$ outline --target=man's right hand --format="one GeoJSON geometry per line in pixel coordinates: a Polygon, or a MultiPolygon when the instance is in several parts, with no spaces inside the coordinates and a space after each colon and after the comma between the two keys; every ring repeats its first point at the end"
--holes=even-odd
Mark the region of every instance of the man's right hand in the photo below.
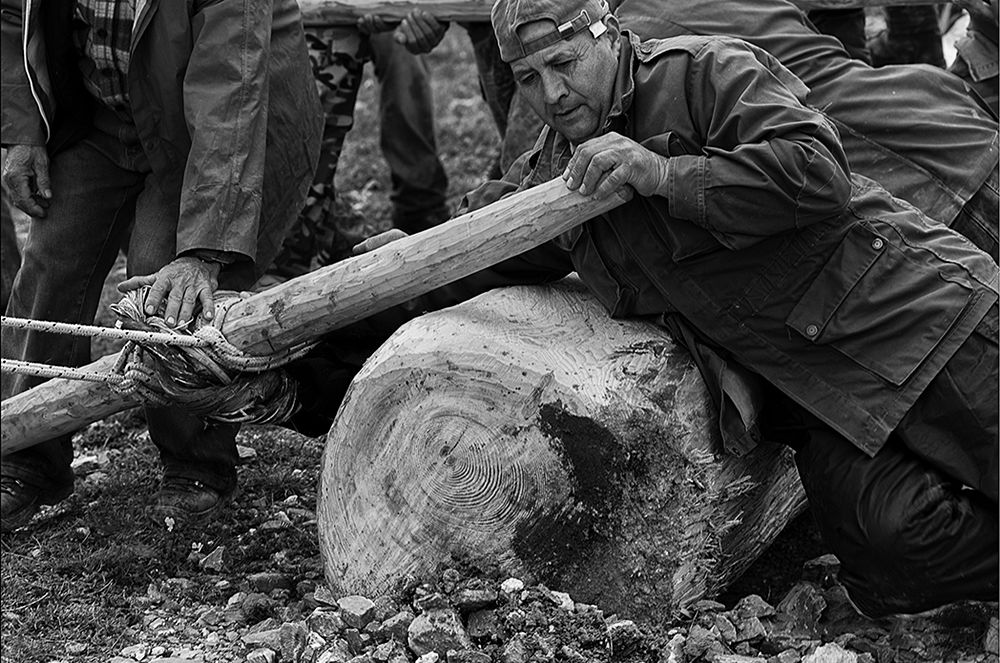
{"type": "Polygon", "coordinates": [[[49,174],[49,159],[45,146],[23,145],[13,145],[8,148],[2,171],[2,180],[12,202],[17,208],[33,217],[44,218],[52,196],[49,174]]]}
{"type": "Polygon", "coordinates": [[[448,23],[439,21],[431,14],[423,10],[417,9],[408,14],[394,31],[394,39],[412,53],[417,54],[427,54],[441,42],[448,28],[448,23]]]}

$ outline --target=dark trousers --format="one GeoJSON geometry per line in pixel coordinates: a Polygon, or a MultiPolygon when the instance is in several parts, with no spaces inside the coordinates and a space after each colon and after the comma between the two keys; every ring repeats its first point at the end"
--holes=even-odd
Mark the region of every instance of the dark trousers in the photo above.
{"type": "Polygon", "coordinates": [[[826,545],[841,560],[840,580],[860,609],[872,616],[923,611],[957,600],[997,600],[998,590],[998,449],[997,306],[927,388],[878,453],[870,458],[845,438],[780,394],[771,401],[764,435],[791,445],[806,494],[826,545]]]}
{"type": "MultiPolygon", "coordinates": [[[[129,275],[153,273],[174,258],[178,204],[158,188],[132,125],[104,109],[98,112],[94,129],[87,138],[51,158],[50,170],[53,198],[45,219],[32,219],[7,310],[9,316],[74,323],[92,323],[100,302],[103,285],[131,228],[127,267],[129,275]]],[[[158,447],[166,475],[180,475],[199,480],[225,492],[236,485],[235,426],[208,425],[176,408],[145,408],[152,442],[158,447]]],[[[63,436],[5,456],[0,470],[3,475],[21,479],[52,495],[64,493],[73,481],[71,436],[63,436]]],[[[90,344],[87,338],[5,328],[0,345],[4,357],[77,367],[90,362],[90,344]]],[[[3,399],[26,390],[43,380],[24,376],[3,374],[3,399]]],[[[226,283],[224,287],[240,289],[251,284],[226,283]]]]}

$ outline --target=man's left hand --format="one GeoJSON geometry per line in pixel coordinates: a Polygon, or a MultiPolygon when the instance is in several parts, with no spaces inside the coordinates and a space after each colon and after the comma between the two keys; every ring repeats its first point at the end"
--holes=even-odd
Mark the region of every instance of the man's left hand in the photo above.
{"type": "Polygon", "coordinates": [[[661,191],[665,185],[667,159],[645,148],[630,138],[611,132],[586,141],[577,147],[563,174],[568,188],[597,199],[603,199],[620,190],[631,199],[629,187],[642,196],[651,196],[661,191]]]}
{"type": "Polygon", "coordinates": [[[119,284],[118,290],[123,293],[138,289],[144,286],[152,286],[145,301],[145,314],[154,315],[165,301],[164,318],[169,326],[178,326],[186,323],[192,319],[199,303],[205,319],[212,319],[214,311],[213,295],[218,286],[218,276],[222,266],[218,263],[206,262],[194,257],[178,257],[154,274],[133,277],[119,284]]]}

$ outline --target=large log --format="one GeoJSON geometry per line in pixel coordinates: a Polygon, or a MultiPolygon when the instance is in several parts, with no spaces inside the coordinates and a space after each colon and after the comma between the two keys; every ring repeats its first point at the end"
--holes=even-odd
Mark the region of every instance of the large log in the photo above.
{"type": "MultiPolygon", "coordinates": [[[[372,14],[386,18],[400,20],[415,9],[423,9],[441,20],[468,22],[489,22],[492,0],[299,0],[305,24],[310,27],[320,27],[338,25],[354,25],[361,16],[372,14]]],[[[823,9],[836,9],[908,5],[927,5],[926,0],[791,0],[795,4],[804,10],[823,9]]]]}
{"type": "Polygon", "coordinates": [[[695,366],[660,327],[645,322],[612,320],[576,280],[569,279],[553,286],[503,288],[405,324],[371,357],[354,380],[326,440],[318,502],[319,537],[326,578],[336,593],[379,595],[439,571],[443,563],[548,583],[583,601],[636,616],[663,615],[721,590],[744,570],[804,506],[805,498],[787,449],[765,443],[739,459],[721,452],[712,405],[695,366]]]}
{"type": "MultiPolygon", "coordinates": [[[[216,322],[228,341],[249,354],[268,354],[316,338],[528,250],[625,201],[617,195],[600,202],[568,190],[560,178],[519,193],[425,231],[318,270],[235,302],[216,322]]],[[[104,384],[54,379],[2,402],[2,439],[0,449],[4,454],[77,430],[84,425],[138,404],[135,399],[121,396],[104,384]]],[[[117,357],[90,364],[89,369],[108,370],[117,357]]]]}

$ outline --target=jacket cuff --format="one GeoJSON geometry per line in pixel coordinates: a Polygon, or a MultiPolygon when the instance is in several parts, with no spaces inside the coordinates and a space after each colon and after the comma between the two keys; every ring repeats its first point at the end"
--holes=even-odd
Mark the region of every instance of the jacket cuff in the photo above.
{"type": "Polygon", "coordinates": [[[681,155],[669,158],[667,165],[667,183],[669,211],[671,216],[692,221],[705,227],[705,188],[708,166],[707,158],[703,156],[681,155]]]}
{"type": "Polygon", "coordinates": [[[40,116],[28,85],[14,84],[4,84],[0,93],[3,99],[2,120],[0,124],[0,142],[5,147],[13,145],[27,145],[42,146],[46,144],[47,138],[45,126],[40,116]]]}

